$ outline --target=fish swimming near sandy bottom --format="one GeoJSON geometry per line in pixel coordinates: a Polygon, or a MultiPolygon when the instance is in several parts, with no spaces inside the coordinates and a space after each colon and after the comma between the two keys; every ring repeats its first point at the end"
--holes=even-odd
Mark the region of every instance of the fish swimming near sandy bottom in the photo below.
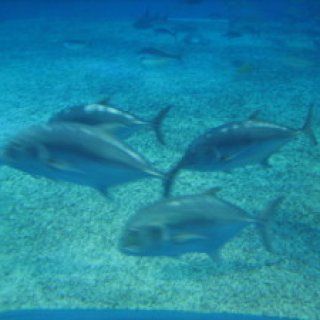
{"type": "Polygon", "coordinates": [[[76,184],[90,186],[104,193],[110,187],[142,178],[147,177],[154,177],[163,178],[162,174],[151,166],[144,158],[120,140],[113,136],[89,126],[75,123],[53,123],[50,124],[34,126],[19,134],[6,144],[0,152],[1,163],[36,176],[42,176],[50,179],[68,181],[76,184]]]}
{"type": "Polygon", "coordinates": [[[270,203],[264,211],[257,217],[251,216],[245,211],[231,203],[224,200],[216,196],[217,189],[213,189],[201,194],[188,196],[184,196],[166,199],[141,209],[137,214],[130,218],[125,228],[120,241],[120,251],[128,255],[151,256],[178,256],[185,253],[198,252],[214,256],[222,246],[241,231],[245,227],[252,223],[258,226],[264,244],[269,251],[272,251],[271,244],[267,228],[268,222],[274,214],[284,198],[279,197],[270,203]]]}
{"type": "Polygon", "coordinates": [[[181,159],[168,173],[164,182],[164,196],[170,196],[172,185],[176,176],[181,169],[186,169],[205,172],[216,171],[229,171],[235,168],[258,163],[268,166],[268,159],[284,145],[301,133],[305,133],[311,140],[313,144],[318,144],[311,127],[314,106],[311,106],[303,127],[299,129],[292,129],[274,124],[257,120],[254,116],[244,121],[228,123],[215,128],[211,129],[194,140],[187,149],[184,155],[181,159]]]}
{"type": "Polygon", "coordinates": [[[170,111],[171,107],[167,107],[159,111],[153,120],[143,120],[130,113],[111,106],[107,100],[104,100],[95,104],[81,105],[75,106],[61,110],[61,111],[55,114],[49,119],[49,123],[64,122],[72,122],[95,126],[98,126],[102,129],[110,133],[114,133],[117,137],[126,138],[136,131],[142,128],[152,128],[156,135],[157,139],[161,144],[165,144],[162,129],[162,124],[168,112],[170,111]]]}
{"type": "Polygon", "coordinates": [[[181,62],[182,60],[182,55],[179,53],[170,53],[151,47],[146,47],[138,51],[138,56],[142,65],[147,66],[158,66],[169,63],[170,62],[181,62]]]}

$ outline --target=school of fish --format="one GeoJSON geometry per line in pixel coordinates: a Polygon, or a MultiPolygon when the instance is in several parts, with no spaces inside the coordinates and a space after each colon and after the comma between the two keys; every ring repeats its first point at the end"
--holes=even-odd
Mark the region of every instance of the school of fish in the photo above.
{"type": "Polygon", "coordinates": [[[256,224],[264,246],[268,251],[272,251],[272,245],[268,231],[268,223],[284,199],[282,195],[270,202],[260,215],[251,215],[244,210],[216,195],[219,190],[215,188],[201,194],[178,196],[171,196],[173,183],[180,170],[185,169],[196,171],[228,171],[244,166],[257,164],[268,165],[268,159],[284,145],[303,133],[308,136],[314,145],[319,144],[312,129],[314,106],[310,106],[302,128],[294,129],[259,120],[255,114],[245,120],[227,123],[209,130],[198,137],[191,143],[177,163],[165,173],[154,167],[151,163],[123,140],[141,128],[151,128],[155,133],[159,143],[165,144],[162,131],[162,124],[172,106],[161,109],[154,119],[145,120],[111,105],[108,101],[102,101],[97,103],[70,107],[53,114],[46,123],[33,126],[12,137],[0,150],[0,163],[34,176],[39,176],[54,180],[58,180],[94,188],[105,195],[111,187],[144,178],[153,177],[163,180],[163,199],[155,203],[147,205],[129,218],[122,232],[119,242],[119,251],[127,255],[150,256],[178,256],[190,252],[205,253],[212,257],[216,255],[220,248],[249,224],[256,224]]]}
{"type": "MultiPolygon", "coordinates": [[[[181,170],[209,172],[231,172],[239,168],[251,165],[262,165],[270,168],[269,159],[285,145],[301,134],[307,136],[313,145],[319,144],[312,128],[315,107],[312,103],[306,111],[305,121],[300,128],[291,128],[274,123],[261,120],[256,113],[245,119],[240,119],[213,127],[191,141],[179,160],[165,172],[158,169],[128,143],[127,138],[140,130],[146,129],[153,132],[159,145],[166,147],[163,124],[172,108],[171,104],[162,108],[150,119],[141,118],[112,104],[108,98],[97,102],[72,106],[53,113],[46,123],[34,125],[18,133],[7,141],[0,149],[0,165],[10,167],[30,175],[90,187],[107,196],[110,188],[142,179],[152,178],[161,179],[163,186],[162,200],[147,204],[130,217],[123,228],[119,241],[118,249],[122,254],[137,256],[163,256],[174,257],[189,253],[205,253],[212,258],[229,241],[240,233],[242,229],[251,224],[255,225],[266,250],[273,252],[273,247],[268,228],[270,222],[284,200],[284,196],[280,195],[269,202],[259,215],[254,215],[217,195],[220,188],[214,188],[202,193],[190,195],[172,196],[174,186],[181,170]]],[[[164,49],[146,46],[137,51],[137,56],[143,67],[160,66],[167,63],[183,64],[183,44],[200,44],[204,41],[196,31],[186,25],[181,26],[168,24],[168,16],[147,11],[132,24],[134,28],[141,31],[151,29],[156,37],[165,37],[174,46],[164,49]]],[[[230,40],[241,37],[245,34],[261,34],[254,26],[234,18],[229,24],[228,29],[222,36],[230,40]]],[[[79,50],[88,44],[84,41],[72,39],[63,42],[66,49],[79,50]]],[[[241,73],[250,71],[254,67],[240,61],[234,63],[241,73]]],[[[195,6],[204,0],[180,0],[180,5],[195,6]]]]}

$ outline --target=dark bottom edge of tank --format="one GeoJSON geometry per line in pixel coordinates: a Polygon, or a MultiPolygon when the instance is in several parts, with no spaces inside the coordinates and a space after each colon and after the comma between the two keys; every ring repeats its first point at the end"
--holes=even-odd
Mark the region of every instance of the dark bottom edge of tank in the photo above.
{"type": "MultiPolygon", "coordinates": [[[[125,310],[83,309],[56,309],[58,310],[50,309],[40,309],[38,310],[24,310],[0,312],[0,320],[78,320],[134,320],[163,320],[163,319],[167,320],[171,319],[176,320],[289,320],[289,318],[283,318],[263,316],[258,316],[242,314],[214,313],[206,313],[184,312],[174,311],[150,310],[125,310]]],[[[294,320],[291,317],[290,320],[294,320]]]]}

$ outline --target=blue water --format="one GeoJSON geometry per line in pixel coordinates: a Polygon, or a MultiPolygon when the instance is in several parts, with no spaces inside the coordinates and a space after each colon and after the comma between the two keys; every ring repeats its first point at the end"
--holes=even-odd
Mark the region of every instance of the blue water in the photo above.
{"type": "MultiPolygon", "coordinates": [[[[319,117],[320,85],[320,1],[302,0],[261,1],[255,0],[204,0],[194,4],[181,0],[152,1],[128,0],[110,1],[104,0],[43,1],[1,0],[0,5],[0,156],[1,160],[0,179],[0,319],[250,319],[249,315],[262,319],[319,319],[320,262],[320,211],[319,202],[320,186],[319,145],[315,147],[301,131],[309,106],[314,105],[315,113],[312,119],[312,131],[320,141],[319,117]],[[297,135],[269,158],[270,168],[257,164],[238,168],[230,172],[208,172],[181,170],[173,185],[173,195],[190,195],[220,186],[219,196],[240,207],[250,214],[258,216],[270,201],[284,195],[285,200],[268,226],[274,252],[267,252],[254,225],[246,228],[223,246],[219,258],[212,259],[203,253],[190,253],[177,258],[126,256],[119,251],[119,240],[127,222],[140,209],[162,199],[162,181],[151,177],[111,187],[106,196],[89,187],[30,175],[6,164],[1,157],[8,142],[28,128],[46,123],[48,119],[60,110],[74,106],[96,103],[107,98],[114,107],[150,122],[163,107],[173,106],[162,123],[166,146],[159,144],[151,127],[145,127],[122,140],[159,170],[166,173],[180,159],[189,143],[209,129],[230,122],[244,120],[257,113],[258,119],[297,130],[297,135]],[[145,61],[138,53],[145,48],[156,49],[180,58],[156,57],[145,61]],[[147,16],[152,19],[145,25],[138,25],[147,16]]],[[[56,163],[41,147],[36,149],[49,164],[68,170],[66,163],[56,163]]]]}

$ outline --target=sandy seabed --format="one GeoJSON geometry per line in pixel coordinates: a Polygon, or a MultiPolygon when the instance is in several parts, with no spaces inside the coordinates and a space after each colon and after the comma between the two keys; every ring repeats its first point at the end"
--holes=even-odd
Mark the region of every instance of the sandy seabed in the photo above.
{"type": "MultiPolygon", "coordinates": [[[[119,236],[127,219],[139,208],[160,198],[162,189],[160,180],[148,179],[110,189],[111,199],[106,199],[94,190],[79,186],[32,177],[7,167],[2,167],[0,173],[0,309],[43,308],[122,308],[168,309],[210,312],[232,312],[318,319],[320,306],[319,294],[320,286],[319,255],[320,239],[320,182],[319,147],[315,148],[302,134],[271,157],[272,168],[266,169],[258,165],[236,170],[231,173],[202,173],[183,170],[176,179],[174,194],[190,194],[216,186],[222,187],[221,196],[256,215],[275,197],[284,194],[286,198],[271,227],[275,254],[266,253],[254,227],[248,227],[221,250],[221,261],[215,262],[202,254],[189,254],[177,259],[166,258],[126,257],[117,250],[119,236]]],[[[269,28],[259,36],[247,36],[237,39],[228,39],[222,36],[223,23],[186,21],[177,45],[172,39],[155,35],[151,30],[135,30],[130,22],[93,21],[76,19],[65,21],[26,20],[0,22],[0,76],[1,143],[19,131],[33,124],[45,122],[55,111],[77,104],[95,102],[108,97],[114,105],[149,120],[162,108],[169,105],[173,107],[163,125],[168,147],[159,146],[151,130],[139,131],[127,141],[158,168],[166,171],[181,157],[184,149],[193,138],[210,128],[231,121],[244,119],[257,110],[262,119],[294,128],[302,127],[310,102],[319,107],[320,68],[310,39],[301,35],[279,33],[269,28]],[[182,52],[182,61],[165,63],[157,66],[142,66],[137,55],[137,50],[149,46],[161,48],[168,51],[177,50],[182,52]],[[192,29],[198,41],[184,42],[183,38],[192,29]],[[81,45],[71,45],[76,39],[81,45]]],[[[314,131],[320,140],[319,115],[317,110],[314,121],[314,131]]]]}

